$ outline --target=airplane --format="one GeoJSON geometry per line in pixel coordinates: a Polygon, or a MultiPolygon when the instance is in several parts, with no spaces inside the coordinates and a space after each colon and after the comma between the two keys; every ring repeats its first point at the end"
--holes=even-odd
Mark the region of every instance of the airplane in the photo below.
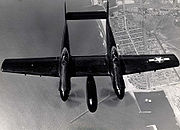
{"type": "Polygon", "coordinates": [[[107,9],[103,11],[76,12],[66,12],[66,2],[64,7],[65,13],[65,20],[63,36],[60,56],[56,57],[31,58],[11,59],[5,59],[2,64],[1,70],[4,72],[25,74],[33,75],[46,76],[59,77],[59,90],[60,96],[63,101],[67,101],[70,94],[71,86],[71,77],[87,77],[86,84],[87,107],[92,114],[97,110],[98,104],[96,85],[94,78],[94,76],[110,76],[112,81],[112,85],[115,93],[119,99],[123,99],[125,95],[125,83],[122,75],[145,72],[146,71],[156,71],[156,70],[179,66],[179,62],[176,56],[172,54],[138,55],[119,55],[117,49],[112,30],[111,29],[109,18],[109,3],[107,0],[107,9]],[[103,55],[81,56],[72,56],[70,52],[70,45],[67,20],[88,20],[91,19],[106,19],[106,43],[107,53],[103,55]]]}

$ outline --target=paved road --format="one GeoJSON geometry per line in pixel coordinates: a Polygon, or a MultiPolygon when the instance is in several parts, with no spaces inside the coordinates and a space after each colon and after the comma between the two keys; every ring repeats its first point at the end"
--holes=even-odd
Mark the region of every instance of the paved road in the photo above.
{"type": "MultiPolygon", "coordinates": [[[[123,101],[119,101],[115,96],[112,90],[110,78],[106,77],[96,77],[98,91],[98,95],[100,104],[96,113],[91,115],[87,110],[85,99],[85,90],[86,78],[72,78],[72,92],[69,100],[65,104],[61,101],[57,90],[58,88],[59,78],[27,76],[13,74],[9,74],[0,72],[0,130],[41,130],[90,129],[100,129],[115,130],[119,129],[124,130],[146,130],[146,126],[149,119],[149,116],[144,115],[146,119],[146,122],[138,112],[138,108],[133,98],[127,93],[123,101]]],[[[56,0],[50,2],[49,0],[27,0],[29,1],[21,0],[0,0],[0,60],[1,64],[4,58],[29,57],[58,56],[63,26],[63,5],[62,1],[56,0]]],[[[79,55],[104,54],[105,51],[101,43],[104,40],[99,37],[99,33],[97,29],[97,24],[93,21],[89,22],[85,21],[80,23],[69,22],[70,37],[72,52],[73,55],[79,55]]],[[[81,5],[85,5],[89,2],[82,2],[81,5]]]]}

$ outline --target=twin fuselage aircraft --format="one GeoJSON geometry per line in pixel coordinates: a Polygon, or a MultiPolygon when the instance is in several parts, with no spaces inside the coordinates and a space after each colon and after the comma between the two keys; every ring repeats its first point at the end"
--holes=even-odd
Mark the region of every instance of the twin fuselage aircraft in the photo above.
{"type": "Polygon", "coordinates": [[[109,18],[109,2],[107,2],[107,11],[102,11],[80,12],[66,12],[66,3],[65,6],[65,22],[60,57],[31,58],[15,59],[5,59],[2,65],[2,71],[5,72],[25,74],[45,76],[60,77],[59,90],[62,101],[66,101],[70,95],[71,85],[71,77],[78,77],[87,76],[86,90],[87,100],[87,105],[90,112],[96,112],[98,104],[96,86],[94,76],[110,76],[112,80],[112,85],[115,93],[119,99],[123,99],[125,92],[125,84],[123,79],[123,75],[142,72],[155,70],[179,66],[179,62],[175,55],[171,54],[151,55],[118,55],[117,49],[112,30],[110,25],[109,18]],[[106,19],[106,32],[107,54],[105,55],[81,56],[72,56],[70,53],[70,46],[67,20],[86,20],[89,19],[106,19]]]}

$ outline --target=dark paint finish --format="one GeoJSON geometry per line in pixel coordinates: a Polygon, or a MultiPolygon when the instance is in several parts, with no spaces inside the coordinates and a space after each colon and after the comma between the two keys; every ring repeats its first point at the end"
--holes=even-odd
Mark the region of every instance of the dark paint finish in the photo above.
{"type": "Polygon", "coordinates": [[[71,75],[72,77],[83,76],[90,76],[88,75],[95,76],[106,76],[110,75],[109,72],[108,67],[108,63],[107,59],[105,55],[99,56],[101,55],[95,56],[95,55],[93,56],[72,56],[71,66],[73,66],[71,71],[71,75]]]}
{"type": "Polygon", "coordinates": [[[112,71],[111,78],[112,80],[113,88],[116,94],[119,99],[123,99],[125,92],[125,85],[122,74],[121,68],[119,60],[117,49],[113,46],[111,51],[112,65],[112,71]]]}
{"type": "MultiPolygon", "coordinates": [[[[111,29],[109,19],[107,16],[106,25],[106,30],[107,34],[106,38],[107,44],[107,55],[109,67],[109,71],[111,75],[112,83],[114,91],[119,99],[123,99],[125,92],[125,82],[124,84],[122,69],[120,68],[124,68],[124,65],[122,64],[120,64],[120,60],[118,54],[116,45],[112,30],[111,29]]],[[[109,2],[107,2],[107,13],[109,17],[109,2]]]]}
{"type": "Polygon", "coordinates": [[[100,12],[74,12],[66,13],[66,3],[64,8],[65,10],[65,22],[60,57],[31,58],[27,59],[5,59],[2,65],[2,71],[5,72],[36,75],[45,76],[60,77],[59,89],[62,100],[65,101],[68,99],[71,88],[71,77],[87,76],[87,85],[86,83],[87,91],[87,104],[88,108],[91,112],[95,112],[97,108],[97,98],[96,85],[93,76],[111,76],[113,87],[116,94],[119,99],[123,99],[125,92],[125,84],[123,79],[123,75],[127,74],[138,73],[142,72],[155,70],[179,66],[179,62],[175,55],[171,54],[153,55],[126,55],[120,56],[118,55],[116,45],[109,21],[109,2],[107,2],[107,12],[104,11],[100,12]],[[70,50],[68,29],[67,20],[88,19],[102,19],[106,18],[106,33],[107,51],[107,55],[79,56],[71,56],[70,50]],[[153,61],[159,58],[163,61],[153,61]],[[163,59],[169,59],[167,60],[162,60],[163,59]]]}
{"type": "MultiPolygon", "coordinates": [[[[163,54],[159,55],[125,55],[119,56],[119,61],[121,65],[122,69],[122,75],[137,73],[148,71],[154,71],[160,69],[162,69],[179,66],[179,62],[176,56],[172,54],[163,54]],[[147,59],[152,59],[156,57],[169,58],[171,59],[169,61],[165,61],[162,63],[151,62],[150,64],[147,59]]],[[[59,57],[45,57],[43,58],[32,58],[12,59],[5,59],[2,65],[1,70],[4,72],[16,73],[25,74],[35,75],[48,76],[59,77],[58,69],[59,65],[59,57]]],[[[72,77],[81,76],[93,75],[100,76],[104,75],[110,76],[108,65],[108,61],[106,57],[107,56],[71,56],[70,63],[73,66],[71,70],[71,75],[72,77]],[[97,70],[97,74],[95,73],[97,70]]]]}
{"type": "Polygon", "coordinates": [[[158,54],[156,55],[124,55],[120,56],[120,61],[123,65],[124,63],[124,69],[122,69],[123,72],[121,73],[126,74],[130,74],[143,72],[148,71],[155,71],[161,69],[169,68],[171,67],[175,67],[179,66],[179,61],[175,55],[173,54],[158,54]],[[149,59],[153,59],[157,57],[168,58],[171,59],[166,61],[165,61],[161,63],[153,62],[149,62],[149,59]]]}
{"type": "Polygon", "coordinates": [[[87,89],[86,87],[87,101],[87,105],[90,112],[95,112],[97,110],[98,102],[97,97],[97,93],[95,81],[93,76],[88,76],[87,79],[87,84],[86,85],[87,89]]]}
{"type": "Polygon", "coordinates": [[[69,62],[70,56],[68,51],[66,47],[64,47],[64,50],[63,48],[61,57],[60,66],[60,75],[59,73],[60,80],[59,87],[60,95],[62,100],[65,101],[68,99],[71,88],[71,84],[69,70],[69,62]]]}
{"type": "MultiPolygon", "coordinates": [[[[62,45],[60,58],[59,63],[59,78],[60,76],[59,89],[60,95],[62,100],[65,101],[68,99],[71,88],[70,69],[69,71],[70,65],[70,53],[69,36],[68,29],[67,20],[65,19],[64,34],[62,41],[62,45]]],[[[65,1],[64,5],[65,15],[66,13],[66,3],[65,1]]]]}
{"type": "Polygon", "coordinates": [[[59,75],[58,70],[59,72],[59,57],[45,57],[43,58],[31,58],[13,59],[5,59],[2,64],[1,70],[4,72],[16,73],[25,74],[36,75],[45,76],[49,76],[58,77],[59,75]]]}
{"type": "Polygon", "coordinates": [[[107,17],[107,13],[104,11],[94,11],[90,12],[68,12],[66,15],[66,20],[80,20],[95,19],[106,19],[107,17]]]}

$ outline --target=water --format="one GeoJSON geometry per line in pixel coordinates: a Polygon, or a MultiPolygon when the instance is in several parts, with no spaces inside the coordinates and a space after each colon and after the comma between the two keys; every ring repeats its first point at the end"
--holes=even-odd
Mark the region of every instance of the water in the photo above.
{"type": "MultiPolygon", "coordinates": [[[[105,54],[106,51],[103,45],[103,39],[100,35],[99,29],[96,20],[80,20],[76,21],[70,21],[68,22],[70,38],[71,54],[74,55],[98,55],[105,54]]],[[[83,11],[87,11],[91,8],[85,8],[91,5],[90,4],[87,0],[86,1],[81,3],[81,0],[78,0],[78,1],[71,3],[69,3],[70,7],[68,6],[68,9],[71,11],[79,11],[79,10],[83,11]],[[82,7],[85,7],[82,9],[78,9],[82,7]],[[74,4],[75,3],[77,4],[74,4]],[[80,3],[82,4],[79,4],[80,3]]],[[[68,2],[66,3],[68,4],[68,2]]]]}

